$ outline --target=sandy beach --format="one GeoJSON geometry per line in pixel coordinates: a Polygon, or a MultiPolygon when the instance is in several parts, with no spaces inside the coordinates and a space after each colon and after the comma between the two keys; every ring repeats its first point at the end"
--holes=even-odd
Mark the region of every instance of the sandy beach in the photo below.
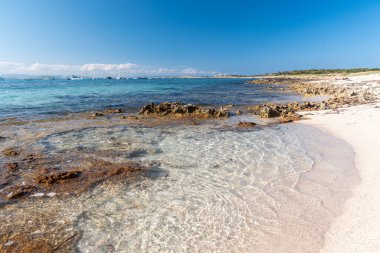
{"type": "MultiPolygon", "coordinates": [[[[355,159],[355,164],[361,178],[361,182],[353,191],[354,195],[345,203],[342,215],[335,220],[326,234],[324,249],[320,252],[379,252],[380,246],[380,213],[378,212],[380,205],[380,169],[380,158],[379,154],[380,138],[379,134],[380,116],[380,107],[378,103],[377,104],[363,105],[356,106],[339,110],[339,113],[331,113],[331,111],[319,111],[310,116],[311,120],[301,121],[301,124],[311,125],[319,128],[335,136],[344,140],[351,145],[356,154],[355,159]]],[[[364,76],[351,77],[352,82],[361,82],[365,85],[371,85],[374,92],[378,94],[378,85],[371,82],[379,80],[379,75],[368,75],[364,76]]]]}
{"type": "Polygon", "coordinates": [[[380,138],[378,134],[378,127],[380,124],[380,107],[377,105],[363,105],[342,110],[339,114],[329,114],[326,112],[318,112],[313,115],[309,121],[302,121],[301,123],[315,126],[336,136],[343,139],[352,146],[356,154],[355,161],[357,169],[361,178],[360,184],[353,190],[354,194],[344,205],[343,214],[335,220],[326,235],[324,248],[321,252],[378,252],[380,245],[380,213],[378,212],[380,205],[380,197],[378,193],[380,190],[380,161],[379,152],[380,138]]]}

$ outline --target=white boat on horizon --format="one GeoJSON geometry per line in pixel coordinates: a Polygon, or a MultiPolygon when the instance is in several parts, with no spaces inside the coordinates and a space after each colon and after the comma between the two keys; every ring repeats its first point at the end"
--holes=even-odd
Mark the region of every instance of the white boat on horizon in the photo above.
{"type": "Polygon", "coordinates": [[[79,76],[73,75],[70,76],[66,79],[69,80],[82,80],[83,78],[79,76]]]}

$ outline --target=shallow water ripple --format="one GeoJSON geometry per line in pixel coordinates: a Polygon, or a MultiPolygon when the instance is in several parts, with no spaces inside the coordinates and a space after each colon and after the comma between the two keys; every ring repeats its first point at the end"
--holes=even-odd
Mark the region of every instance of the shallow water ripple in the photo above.
{"type": "MultiPolygon", "coordinates": [[[[82,252],[102,252],[110,250],[116,252],[189,252],[252,252],[270,252],[275,249],[289,247],[289,241],[295,244],[295,248],[318,250],[312,244],[323,238],[323,233],[335,214],[320,204],[322,199],[328,203],[333,196],[324,190],[325,181],[332,176],[339,183],[344,184],[343,177],[339,177],[344,169],[339,167],[340,161],[328,160],[329,155],[322,152],[330,138],[315,130],[305,129],[301,126],[292,125],[283,127],[270,127],[260,130],[239,131],[235,130],[223,130],[206,126],[184,126],[165,129],[160,127],[150,128],[127,126],[108,128],[88,128],[78,132],[68,132],[52,135],[41,142],[52,152],[63,152],[79,147],[90,155],[95,155],[116,161],[131,160],[139,161],[149,166],[156,166],[152,178],[144,181],[139,185],[125,188],[115,193],[93,191],[89,196],[78,222],[78,228],[83,234],[76,247],[82,252]],[[316,160],[322,161],[320,155],[324,155],[324,162],[316,169],[316,160]],[[110,159],[109,150],[117,150],[110,159]],[[308,173],[315,173],[309,178],[308,173]],[[297,233],[303,235],[299,239],[297,233]],[[317,143],[322,141],[323,146],[317,143]]],[[[336,149],[343,145],[334,143],[336,149]]]]}

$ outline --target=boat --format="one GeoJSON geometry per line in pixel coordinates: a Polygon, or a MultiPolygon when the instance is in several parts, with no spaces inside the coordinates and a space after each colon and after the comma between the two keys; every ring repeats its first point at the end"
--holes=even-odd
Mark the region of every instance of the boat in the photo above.
{"type": "Polygon", "coordinates": [[[106,79],[114,79],[110,76],[107,76],[106,79]]]}
{"type": "Polygon", "coordinates": [[[70,76],[66,79],[69,80],[82,80],[83,78],[79,76],[73,75],[70,76]]]}

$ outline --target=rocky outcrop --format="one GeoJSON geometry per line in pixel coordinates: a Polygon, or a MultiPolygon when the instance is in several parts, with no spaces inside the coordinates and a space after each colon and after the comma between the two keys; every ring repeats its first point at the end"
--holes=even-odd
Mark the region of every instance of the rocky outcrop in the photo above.
{"type": "Polygon", "coordinates": [[[140,114],[148,115],[152,114],[162,116],[172,115],[177,116],[186,116],[206,118],[213,117],[219,118],[220,117],[227,117],[229,114],[227,109],[223,107],[217,110],[210,108],[204,108],[196,105],[188,104],[186,105],[181,103],[175,102],[162,102],[164,103],[156,104],[152,103],[145,106],[140,110],[140,114]]]}
{"type": "Polygon", "coordinates": [[[262,118],[274,118],[278,117],[287,118],[300,119],[301,115],[297,114],[296,111],[301,107],[296,101],[295,103],[279,105],[277,104],[269,104],[271,103],[266,104],[253,106],[248,108],[251,112],[255,114],[260,116],[262,118]]]}
{"type": "Polygon", "coordinates": [[[279,117],[281,112],[277,107],[273,108],[269,106],[265,106],[265,105],[260,109],[259,114],[261,118],[266,118],[279,117]]]}
{"type": "Polygon", "coordinates": [[[296,92],[308,97],[317,96],[326,96],[330,97],[325,101],[320,103],[306,102],[310,104],[296,109],[297,110],[306,110],[335,109],[360,104],[370,103],[376,100],[376,95],[372,92],[368,86],[361,83],[356,83],[347,78],[327,77],[294,78],[280,77],[269,77],[250,81],[250,83],[257,84],[268,84],[272,85],[279,84],[287,84],[290,91],[296,92]],[[340,80],[340,83],[335,83],[336,80],[340,80]]]}
{"type": "Polygon", "coordinates": [[[279,77],[268,77],[266,78],[260,78],[249,81],[250,84],[272,85],[287,85],[300,82],[301,81],[310,81],[309,79],[303,78],[297,78],[279,77]]]}

